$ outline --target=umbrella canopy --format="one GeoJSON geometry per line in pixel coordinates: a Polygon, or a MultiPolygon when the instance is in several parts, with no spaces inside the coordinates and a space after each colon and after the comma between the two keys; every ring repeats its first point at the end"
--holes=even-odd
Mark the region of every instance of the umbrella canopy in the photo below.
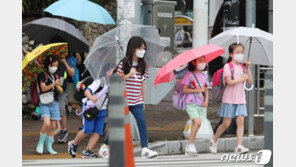
{"type": "Polygon", "coordinates": [[[93,22],[105,25],[110,24],[116,24],[115,22],[108,12],[102,7],[101,6],[87,0],[59,0],[48,7],[43,11],[45,11],[50,13],[54,15],[65,17],[81,21],[93,22]]]}
{"type": "Polygon", "coordinates": [[[266,65],[270,66],[273,65],[273,35],[257,28],[239,27],[221,33],[216,36],[209,41],[209,43],[213,44],[218,45],[225,48],[225,53],[223,57],[227,58],[229,57],[228,48],[232,43],[234,43],[238,42],[244,45],[245,56],[244,61],[245,63],[248,58],[249,58],[253,64],[266,65]]]}
{"type": "Polygon", "coordinates": [[[44,69],[43,63],[46,56],[51,55],[58,55],[62,58],[65,58],[68,54],[67,43],[54,43],[52,44],[51,44],[40,46],[34,49],[32,52],[28,53],[22,61],[22,78],[23,88],[31,85],[31,83],[36,81],[37,79],[37,75],[45,70],[44,69]]]}
{"type": "Polygon", "coordinates": [[[184,52],[173,59],[171,60],[157,72],[157,74],[153,83],[153,85],[169,82],[175,78],[173,71],[181,66],[185,65],[191,61],[205,55],[206,63],[208,63],[225,52],[223,47],[222,49],[222,47],[210,44],[208,44],[184,52]]]}
{"type": "Polygon", "coordinates": [[[120,60],[125,57],[125,51],[127,47],[127,43],[132,36],[140,36],[145,40],[147,49],[145,57],[145,61],[149,66],[154,67],[160,59],[160,54],[166,46],[162,41],[159,35],[158,31],[155,27],[146,25],[128,24],[123,24],[100,36],[96,39],[84,63],[91,74],[94,78],[100,77],[104,77],[106,74],[106,70],[112,67],[116,67],[120,60]]]}
{"type": "Polygon", "coordinates": [[[80,31],[72,25],[68,23],[67,22],[56,18],[51,18],[45,17],[40,19],[34,20],[30,22],[23,25],[23,32],[25,33],[31,38],[41,43],[45,44],[49,44],[52,38],[58,36],[63,38],[68,44],[68,48],[69,52],[88,52],[89,47],[87,41],[80,31]]]}

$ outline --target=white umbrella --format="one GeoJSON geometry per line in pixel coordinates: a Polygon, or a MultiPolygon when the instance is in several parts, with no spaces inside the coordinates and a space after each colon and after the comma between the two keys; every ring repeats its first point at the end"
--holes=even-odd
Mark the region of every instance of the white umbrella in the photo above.
{"type": "Polygon", "coordinates": [[[219,34],[210,40],[209,43],[213,44],[218,45],[225,48],[225,54],[221,55],[223,57],[227,58],[229,57],[228,48],[232,43],[234,43],[238,42],[244,45],[245,53],[244,63],[249,57],[250,59],[252,64],[264,65],[271,66],[273,65],[273,35],[267,32],[261,30],[257,28],[239,27],[226,31],[225,31],[219,34]]]}

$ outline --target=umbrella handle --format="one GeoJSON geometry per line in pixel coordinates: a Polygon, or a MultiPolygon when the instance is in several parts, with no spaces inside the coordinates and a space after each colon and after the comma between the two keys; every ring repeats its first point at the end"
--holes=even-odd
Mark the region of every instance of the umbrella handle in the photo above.
{"type": "Polygon", "coordinates": [[[143,81],[144,79],[145,78],[139,79],[137,78],[136,74],[133,74],[133,75],[137,81],[143,81]]]}
{"type": "Polygon", "coordinates": [[[246,83],[248,82],[244,82],[244,86],[245,90],[250,91],[253,89],[254,85],[252,84],[250,88],[247,88],[247,87],[246,83]]]}

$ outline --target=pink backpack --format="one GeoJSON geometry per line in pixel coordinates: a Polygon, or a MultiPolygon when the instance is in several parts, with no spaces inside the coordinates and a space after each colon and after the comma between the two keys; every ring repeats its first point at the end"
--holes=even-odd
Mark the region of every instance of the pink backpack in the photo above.
{"type": "MultiPolygon", "coordinates": [[[[214,73],[213,79],[212,90],[212,100],[215,102],[221,102],[222,100],[223,93],[227,85],[226,86],[226,82],[224,86],[223,81],[223,68],[220,69],[214,73]]],[[[229,65],[231,72],[231,78],[234,79],[234,67],[232,63],[226,63],[229,65]]],[[[244,71],[245,74],[246,70],[246,69],[244,65],[242,64],[240,64],[244,71]]]]}

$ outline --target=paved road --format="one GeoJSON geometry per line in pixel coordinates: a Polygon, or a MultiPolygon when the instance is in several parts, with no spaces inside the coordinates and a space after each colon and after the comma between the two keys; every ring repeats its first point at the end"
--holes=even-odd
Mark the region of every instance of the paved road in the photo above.
{"type": "MultiPolygon", "coordinates": [[[[221,162],[222,153],[218,154],[199,154],[198,157],[194,156],[189,157],[184,155],[159,156],[153,159],[143,159],[140,157],[136,157],[135,160],[136,166],[143,167],[162,167],[166,166],[179,167],[185,167],[183,166],[190,167],[203,166],[207,167],[228,166],[242,166],[246,167],[257,166],[261,166],[256,164],[253,162],[249,162],[243,163],[241,162],[237,163],[233,163],[221,162]]],[[[23,166],[26,167],[64,167],[92,167],[96,166],[99,167],[103,167],[108,166],[108,161],[101,158],[97,159],[68,159],[34,160],[23,160],[23,166]]]]}

